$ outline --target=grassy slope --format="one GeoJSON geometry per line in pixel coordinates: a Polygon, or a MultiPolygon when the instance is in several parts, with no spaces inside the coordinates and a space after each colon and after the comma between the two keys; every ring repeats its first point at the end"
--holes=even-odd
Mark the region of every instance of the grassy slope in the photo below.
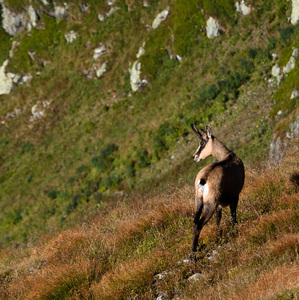
{"type": "MultiPolygon", "coordinates": [[[[105,296],[119,298],[136,294],[149,298],[164,290],[167,294],[191,298],[198,293],[214,293],[210,290],[201,291],[202,286],[217,286],[217,297],[247,297],[264,286],[256,280],[266,264],[258,260],[274,242],[285,243],[271,223],[278,221],[280,231],[286,234],[289,247],[281,250],[284,255],[280,260],[275,255],[268,257],[271,262],[264,279],[267,286],[267,278],[280,272],[296,271],[294,243],[297,234],[295,221],[286,229],[279,220],[284,220],[288,204],[294,219],[298,211],[296,205],[297,194],[288,178],[299,166],[287,164],[286,174],[279,168],[277,177],[254,170],[267,158],[268,146],[274,131],[283,135],[298,110],[298,99],[290,100],[291,91],[299,88],[299,67],[295,68],[284,80],[279,89],[269,86],[264,78],[269,78],[272,66],[271,53],[276,52],[281,56],[278,62],[281,66],[286,65],[293,47],[298,47],[298,26],[292,28],[286,22],[291,9],[288,1],[255,1],[253,13],[243,18],[234,12],[233,1],[219,1],[218,6],[210,6],[208,1],[190,1],[187,6],[184,1],[150,1],[150,8],[145,8],[137,1],[116,1],[122,8],[102,23],[97,20],[97,13],[110,10],[105,1],[90,3],[92,8],[87,14],[81,13],[76,1],[69,8],[70,17],[66,20],[56,20],[43,13],[37,29],[33,29],[30,35],[23,31],[13,39],[20,42],[9,65],[9,71],[23,73],[31,72],[35,76],[29,86],[21,85],[9,96],[1,96],[0,112],[3,116],[17,108],[27,107],[24,113],[15,119],[6,118],[6,126],[0,127],[1,160],[0,227],[2,252],[1,289],[11,297],[48,298],[68,296],[82,298],[105,296]],[[248,171],[247,189],[244,193],[244,206],[240,205],[242,223],[238,237],[230,238],[226,220],[224,245],[219,252],[220,258],[214,266],[206,257],[218,244],[214,239],[214,226],[210,226],[204,236],[208,243],[203,259],[207,266],[205,279],[197,286],[190,285],[185,279],[193,272],[202,272],[201,266],[185,266],[178,270],[174,266],[189,252],[193,190],[193,179],[200,166],[190,159],[197,143],[189,128],[190,122],[198,119],[204,125],[209,123],[217,136],[243,158],[248,171]],[[128,68],[145,39],[146,54],[141,59],[143,73],[150,82],[143,92],[130,96],[128,68]],[[108,70],[103,78],[87,80],[81,71],[92,68],[93,48],[106,43],[108,51],[101,62],[108,60],[108,70]],[[209,41],[205,36],[205,18],[209,15],[217,16],[228,31],[224,36],[209,41]],[[29,123],[30,109],[38,101],[53,100],[42,120],[29,123]],[[157,30],[148,32],[144,29],[166,5],[170,5],[170,14],[157,30]],[[170,269],[172,275],[151,285],[154,273],[170,269]],[[66,44],[63,34],[70,30],[78,32],[79,38],[71,44],[66,44]],[[182,65],[170,59],[164,47],[183,56],[182,65]],[[227,261],[227,253],[246,257],[244,264],[233,260],[227,261]],[[260,246],[251,241],[267,234],[268,226],[273,230],[260,246]],[[27,50],[36,50],[36,61],[30,61],[27,50]],[[287,196],[277,187],[279,182],[285,187],[287,196]],[[233,249],[234,242],[241,247],[240,253],[233,249]],[[267,202],[273,198],[277,201],[270,208],[267,202]],[[57,235],[72,224],[75,228],[57,235]],[[10,253],[12,245],[23,247],[10,253]],[[258,192],[251,191],[251,185],[258,188],[258,192]],[[40,240],[36,239],[43,233],[48,233],[40,240]],[[232,287],[239,278],[240,283],[236,287],[232,287]],[[268,190],[268,180],[273,181],[268,190]],[[175,37],[172,46],[171,35],[175,37]]],[[[5,60],[11,41],[2,31],[5,46],[1,52],[1,60],[5,60]]],[[[293,280],[290,276],[291,295],[295,293],[293,280]]],[[[278,287],[278,292],[289,293],[278,287]]]]}
{"type": "Polygon", "coordinates": [[[188,256],[192,237],[191,230],[193,203],[193,190],[188,183],[179,189],[169,183],[166,187],[168,191],[159,196],[154,197],[142,195],[109,205],[102,214],[97,214],[87,222],[54,236],[44,236],[37,246],[21,250],[2,250],[1,255],[1,294],[7,298],[38,299],[68,298],[75,299],[124,299],[138,295],[139,299],[151,299],[163,293],[171,297],[178,296],[182,299],[197,299],[201,297],[208,299],[292,299],[298,295],[298,230],[299,226],[298,187],[298,149],[296,140],[290,147],[281,165],[276,167],[253,169],[246,172],[246,184],[242,193],[238,213],[239,222],[237,235],[231,235],[229,212],[225,210],[222,223],[223,234],[221,240],[216,239],[216,227],[213,220],[204,229],[201,235],[206,247],[199,252],[200,258],[198,263],[192,265],[181,262],[188,256]],[[194,273],[200,273],[202,277],[198,283],[186,280],[194,273]],[[156,274],[164,272],[164,278],[160,280],[156,274]],[[211,260],[213,250],[218,252],[211,260]],[[293,175],[297,174],[297,184],[293,175]]]}

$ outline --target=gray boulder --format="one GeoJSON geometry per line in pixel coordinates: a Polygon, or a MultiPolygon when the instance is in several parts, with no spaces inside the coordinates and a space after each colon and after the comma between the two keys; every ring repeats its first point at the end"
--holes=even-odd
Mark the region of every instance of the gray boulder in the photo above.
{"type": "Polygon", "coordinates": [[[168,8],[164,10],[157,15],[152,24],[152,28],[154,29],[158,28],[161,23],[162,22],[166,19],[169,13],[169,8],[168,8]]]}
{"type": "Polygon", "coordinates": [[[292,0],[292,9],[291,20],[291,24],[295,25],[299,20],[299,0],[292,0]]]}
{"type": "Polygon", "coordinates": [[[207,37],[211,39],[216,38],[214,37],[220,36],[223,32],[223,31],[220,26],[218,20],[213,19],[215,18],[210,17],[207,22],[206,28],[207,32],[207,37]]]}
{"type": "Polygon", "coordinates": [[[0,68],[0,95],[9,94],[11,91],[13,87],[13,79],[10,73],[7,74],[5,70],[6,67],[8,63],[8,60],[6,60],[0,68]]]}

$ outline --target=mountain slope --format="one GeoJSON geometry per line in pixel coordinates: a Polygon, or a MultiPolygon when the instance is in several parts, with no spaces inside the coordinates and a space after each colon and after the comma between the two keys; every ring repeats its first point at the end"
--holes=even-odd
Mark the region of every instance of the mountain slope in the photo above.
{"type": "MultiPolygon", "coordinates": [[[[251,190],[244,195],[245,207],[240,205],[242,223],[259,230],[251,220],[270,222],[284,220],[289,204],[295,219],[297,213],[295,186],[290,181],[297,173],[296,160],[285,166],[287,175],[277,166],[278,178],[270,173],[264,180],[261,172],[269,161],[278,163],[298,135],[298,101],[299,79],[298,68],[299,26],[293,22],[296,1],[250,1],[237,11],[236,4],[230,0],[208,1],[204,0],[134,1],[25,1],[2,0],[1,11],[0,92],[4,81],[9,92],[0,94],[0,235],[1,261],[6,262],[1,270],[1,289],[12,297],[52,297],[57,294],[72,298],[100,297],[105,282],[111,287],[104,292],[110,297],[115,283],[118,287],[116,298],[138,295],[151,298],[161,289],[171,296],[183,294],[184,298],[195,297],[191,286],[185,294],[180,290],[181,280],[198,270],[188,265],[173,275],[168,287],[167,281],[149,286],[155,273],[175,268],[176,262],[186,256],[189,250],[193,191],[193,181],[198,170],[212,160],[197,164],[192,161],[192,154],[197,147],[197,141],[190,129],[191,121],[200,120],[199,126],[211,125],[213,133],[242,158],[248,173],[247,190],[252,182],[264,181],[261,188],[265,196],[264,208],[246,207],[249,201],[258,202],[259,196],[251,190]],[[20,288],[12,295],[12,289],[19,284],[15,271],[19,262],[22,275],[20,288]],[[207,24],[211,17],[214,21],[214,38],[207,38],[207,24]],[[69,252],[63,264],[63,253],[54,263],[56,252],[65,247],[69,252]],[[285,186],[290,199],[274,186],[281,182],[285,186]],[[105,236],[105,245],[101,243],[102,235],[95,237],[98,228],[105,236]],[[269,210],[266,202],[273,198],[274,208],[269,210]],[[268,191],[266,181],[273,176],[274,180],[268,191]],[[85,232],[85,222],[94,228],[85,232]],[[124,248],[114,258],[115,248],[124,248]],[[58,275],[61,270],[70,284],[58,275]],[[128,223],[116,225],[123,217],[128,223]],[[123,228],[119,237],[116,229],[123,228]],[[132,224],[126,219],[132,215],[132,224]],[[134,269],[130,275],[127,266],[134,269]],[[35,258],[34,252],[43,253],[35,258]]],[[[278,268],[284,273],[296,271],[294,248],[297,233],[295,220],[289,228],[279,227],[286,235],[288,247],[280,251],[290,253],[290,258],[274,259],[265,280],[278,268]]],[[[252,234],[242,227],[239,236],[224,241],[223,258],[235,242],[246,250],[235,255],[249,255],[249,265],[257,259],[251,241],[252,234]]],[[[255,288],[250,284],[256,282],[257,290],[261,288],[254,268],[246,285],[241,279],[240,290],[244,290],[243,296],[236,290],[226,293],[246,298],[255,288]]],[[[210,254],[216,244],[212,228],[207,236],[210,254]]],[[[267,247],[284,237],[276,234],[269,236],[267,247]]],[[[247,265],[240,265],[240,279],[244,276],[247,265]]],[[[228,265],[231,271],[238,262],[232,261],[228,265]]],[[[295,285],[290,276],[291,295],[295,285]]],[[[298,157],[295,143],[292,156],[298,157]]],[[[234,283],[235,270],[229,282],[234,283]]],[[[213,280],[219,276],[211,271],[213,280]]],[[[223,290],[225,280],[218,284],[223,290]]]]}

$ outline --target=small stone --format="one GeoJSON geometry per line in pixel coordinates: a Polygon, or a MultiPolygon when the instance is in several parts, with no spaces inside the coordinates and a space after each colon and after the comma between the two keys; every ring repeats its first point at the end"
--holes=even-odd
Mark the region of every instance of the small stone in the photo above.
{"type": "Polygon", "coordinates": [[[136,56],[136,58],[140,58],[143,54],[144,56],[145,50],[145,41],[141,47],[140,47],[138,52],[136,56]]]}
{"type": "Polygon", "coordinates": [[[90,7],[86,4],[81,4],[80,7],[81,11],[85,13],[88,12],[89,8],[90,7]]]}
{"type": "Polygon", "coordinates": [[[241,3],[237,2],[235,3],[236,9],[236,11],[240,13],[245,16],[246,15],[247,15],[251,12],[251,8],[250,4],[248,7],[245,3],[244,0],[242,0],[241,3]]]}
{"type": "Polygon", "coordinates": [[[120,7],[113,7],[109,10],[110,11],[106,13],[106,17],[108,17],[120,9],[120,7]]]}
{"type": "Polygon", "coordinates": [[[199,273],[195,273],[195,274],[188,278],[188,281],[191,281],[196,282],[200,280],[203,276],[199,273]]]}
{"type": "Polygon", "coordinates": [[[107,46],[103,45],[99,47],[94,50],[94,52],[93,59],[96,60],[106,52],[106,47],[107,46]]]}
{"type": "Polygon", "coordinates": [[[68,44],[69,43],[70,43],[74,41],[77,37],[77,33],[72,30],[71,31],[65,34],[65,38],[68,44]]]}
{"type": "Polygon", "coordinates": [[[105,61],[101,66],[101,67],[96,70],[96,76],[99,78],[103,76],[103,75],[106,71],[107,64],[105,61]]]}
{"type": "Polygon", "coordinates": [[[98,18],[102,23],[105,19],[105,16],[101,14],[98,14],[98,18]]]}

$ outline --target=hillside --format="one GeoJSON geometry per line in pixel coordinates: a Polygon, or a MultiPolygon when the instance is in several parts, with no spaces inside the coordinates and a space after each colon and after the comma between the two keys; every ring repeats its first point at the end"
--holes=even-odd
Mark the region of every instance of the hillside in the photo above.
{"type": "Polygon", "coordinates": [[[298,184],[299,73],[298,62],[299,43],[298,0],[269,1],[255,0],[237,3],[229,0],[210,1],[206,0],[147,0],[141,1],[125,0],[93,1],[1,0],[0,57],[0,261],[0,294],[13,299],[112,299],[149,299],[161,296],[180,299],[196,299],[198,294],[211,299],[293,299],[298,293],[298,184]],[[239,208],[239,232],[231,237],[228,214],[223,222],[224,238],[220,242],[216,240],[214,221],[210,223],[202,234],[206,247],[202,254],[202,261],[194,265],[182,262],[190,253],[193,204],[193,183],[198,170],[214,159],[197,164],[191,159],[198,142],[189,125],[198,119],[201,127],[209,124],[217,137],[242,158],[246,169],[246,181],[239,208]],[[201,279],[194,283],[187,280],[191,274],[202,273],[201,279]],[[156,275],[165,272],[161,281],[156,275]]]}

